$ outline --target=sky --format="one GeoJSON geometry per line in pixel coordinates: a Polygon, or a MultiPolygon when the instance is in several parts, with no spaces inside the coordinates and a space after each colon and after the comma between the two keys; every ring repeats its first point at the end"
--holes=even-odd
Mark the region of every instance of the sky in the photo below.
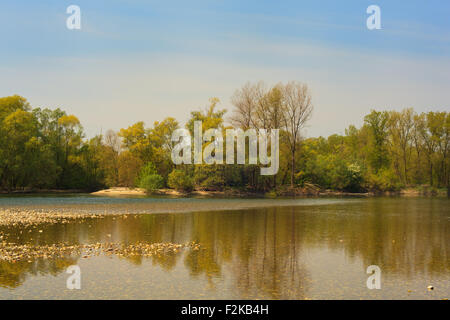
{"type": "Polygon", "coordinates": [[[230,99],[234,92],[248,82],[265,81],[268,85],[295,80],[308,84],[313,98],[314,113],[304,132],[308,136],[327,136],[334,133],[343,134],[350,124],[362,126],[364,116],[372,110],[399,110],[412,106],[417,112],[450,111],[450,1],[422,0],[398,1],[364,0],[266,1],[260,0],[184,1],[52,0],[30,1],[18,0],[12,1],[0,0],[0,97],[18,94],[27,98],[33,107],[61,108],[80,119],[89,138],[110,129],[117,130],[142,120],[148,126],[169,116],[175,117],[183,124],[189,117],[191,111],[206,108],[210,97],[218,97],[230,116],[233,108],[230,99]],[[78,5],[81,10],[81,30],[69,30],[66,26],[68,5],[78,5]],[[381,8],[381,30],[368,30],[366,8],[374,4],[381,8]]]}

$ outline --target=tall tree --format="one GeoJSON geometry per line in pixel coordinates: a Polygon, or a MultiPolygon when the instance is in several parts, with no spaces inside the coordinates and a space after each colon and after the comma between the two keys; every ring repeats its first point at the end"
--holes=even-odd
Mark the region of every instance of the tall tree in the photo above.
{"type": "Polygon", "coordinates": [[[111,186],[119,186],[119,156],[121,149],[121,143],[117,132],[112,130],[108,130],[105,134],[103,138],[104,143],[102,151],[100,160],[105,171],[105,181],[106,185],[111,186]]]}
{"type": "Polygon", "coordinates": [[[376,174],[381,168],[386,167],[389,161],[388,154],[386,147],[387,140],[388,136],[388,125],[389,115],[387,111],[382,112],[378,112],[374,110],[363,119],[370,130],[372,137],[372,149],[370,153],[371,155],[371,164],[374,170],[376,174]]]}
{"type": "Polygon", "coordinates": [[[283,118],[284,128],[288,134],[286,135],[291,153],[291,186],[294,186],[295,178],[295,159],[301,136],[301,129],[303,129],[306,123],[311,117],[313,109],[312,99],[307,85],[297,82],[290,82],[282,87],[283,118]]]}
{"type": "Polygon", "coordinates": [[[412,108],[408,108],[400,112],[393,111],[389,113],[389,126],[390,134],[392,142],[392,148],[393,152],[397,157],[402,159],[403,173],[403,179],[405,184],[408,184],[409,181],[408,176],[408,163],[410,151],[410,145],[413,133],[414,123],[414,118],[415,114],[412,108]]]}

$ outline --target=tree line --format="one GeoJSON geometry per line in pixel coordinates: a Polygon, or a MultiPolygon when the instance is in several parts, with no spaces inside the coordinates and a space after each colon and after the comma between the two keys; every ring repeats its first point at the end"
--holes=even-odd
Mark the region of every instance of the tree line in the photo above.
{"type": "Polygon", "coordinates": [[[185,191],[196,189],[209,190],[233,189],[260,192],[282,189],[311,187],[351,192],[374,191],[393,191],[412,186],[427,185],[437,188],[448,187],[450,178],[449,149],[450,113],[445,111],[418,114],[411,108],[400,111],[373,111],[364,117],[364,124],[359,128],[352,125],[347,128],[344,135],[332,135],[328,137],[304,138],[302,130],[312,114],[313,108],[312,98],[307,85],[297,82],[280,83],[271,87],[261,82],[246,84],[235,92],[231,99],[233,107],[230,117],[226,117],[227,110],[218,108],[219,100],[213,97],[208,108],[192,111],[185,127],[193,134],[194,121],[202,121],[202,130],[213,128],[227,129],[229,122],[234,128],[249,129],[280,129],[280,169],[275,176],[263,176],[259,175],[260,165],[241,165],[173,165],[171,154],[174,143],[171,139],[173,131],[181,127],[175,118],[169,117],[148,127],[142,121],[117,131],[110,130],[87,140],[78,118],[60,109],[32,108],[25,98],[16,95],[0,99],[0,189],[8,192],[33,189],[74,189],[91,191],[107,187],[142,187],[149,191],[167,187],[185,191]]]}

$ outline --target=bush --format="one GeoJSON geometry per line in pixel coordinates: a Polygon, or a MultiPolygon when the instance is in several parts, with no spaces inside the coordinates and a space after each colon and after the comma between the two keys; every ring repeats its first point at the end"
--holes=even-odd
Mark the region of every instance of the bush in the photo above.
{"type": "Polygon", "coordinates": [[[141,178],[140,182],[139,187],[144,189],[149,193],[159,189],[163,187],[164,185],[164,178],[157,174],[153,174],[151,175],[145,176],[141,178]]]}
{"type": "Polygon", "coordinates": [[[193,183],[191,177],[189,177],[184,171],[177,169],[175,169],[169,174],[168,179],[168,186],[176,190],[181,191],[189,192],[193,190],[193,183]]]}
{"type": "Polygon", "coordinates": [[[150,193],[163,187],[164,185],[164,180],[156,171],[156,170],[155,166],[151,163],[147,163],[141,170],[140,174],[139,174],[137,183],[138,187],[145,189],[148,193],[150,193]]]}
{"type": "Polygon", "coordinates": [[[352,192],[358,192],[362,190],[363,178],[363,171],[360,165],[356,163],[350,163],[344,159],[336,155],[332,154],[333,155],[319,155],[315,157],[312,157],[306,161],[302,171],[298,172],[296,175],[296,180],[297,184],[304,186],[305,183],[311,183],[320,186],[321,188],[352,192]]]}
{"type": "Polygon", "coordinates": [[[225,183],[221,169],[223,169],[223,167],[208,165],[202,165],[198,166],[195,166],[194,172],[193,181],[196,187],[199,187],[205,190],[211,190],[213,191],[222,190],[225,184],[225,183]]]}
{"type": "Polygon", "coordinates": [[[402,188],[403,186],[399,178],[392,170],[388,169],[381,169],[376,173],[370,173],[367,179],[367,189],[374,191],[396,191],[402,188]]]}
{"type": "Polygon", "coordinates": [[[361,167],[357,164],[353,163],[346,167],[346,183],[344,189],[351,192],[358,192],[362,190],[363,179],[363,175],[361,167]]]}

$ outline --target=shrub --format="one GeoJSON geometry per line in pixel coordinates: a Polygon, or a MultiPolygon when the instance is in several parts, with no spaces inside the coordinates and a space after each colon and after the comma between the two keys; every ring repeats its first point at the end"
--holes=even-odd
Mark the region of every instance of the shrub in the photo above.
{"type": "Polygon", "coordinates": [[[157,174],[153,174],[151,175],[145,176],[140,179],[139,187],[145,189],[148,193],[153,192],[163,187],[164,185],[164,178],[157,174]]]}
{"type": "Polygon", "coordinates": [[[150,193],[163,187],[164,185],[164,179],[157,172],[155,166],[151,163],[149,162],[142,168],[140,173],[138,177],[137,185],[141,188],[145,189],[148,193],[150,193]]]}
{"type": "Polygon", "coordinates": [[[367,189],[375,191],[396,191],[402,188],[403,186],[400,181],[399,177],[390,169],[381,169],[376,173],[370,173],[367,179],[367,189]]]}
{"type": "Polygon", "coordinates": [[[169,174],[168,179],[168,186],[176,190],[182,191],[189,192],[193,190],[193,185],[192,178],[183,171],[178,169],[175,169],[169,174]]]}
{"type": "Polygon", "coordinates": [[[195,167],[193,179],[195,186],[199,187],[205,190],[211,190],[215,191],[218,190],[222,190],[225,184],[225,181],[223,177],[223,166],[200,165],[195,167]]]}
{"type": "Polygon", "coordinates": [[[346,167],[346,181],[345,190],[353,192],[358,192],[362,190],[363,178],[363,173],[361,168],[358,164],[352,163],[346,167]]]}

